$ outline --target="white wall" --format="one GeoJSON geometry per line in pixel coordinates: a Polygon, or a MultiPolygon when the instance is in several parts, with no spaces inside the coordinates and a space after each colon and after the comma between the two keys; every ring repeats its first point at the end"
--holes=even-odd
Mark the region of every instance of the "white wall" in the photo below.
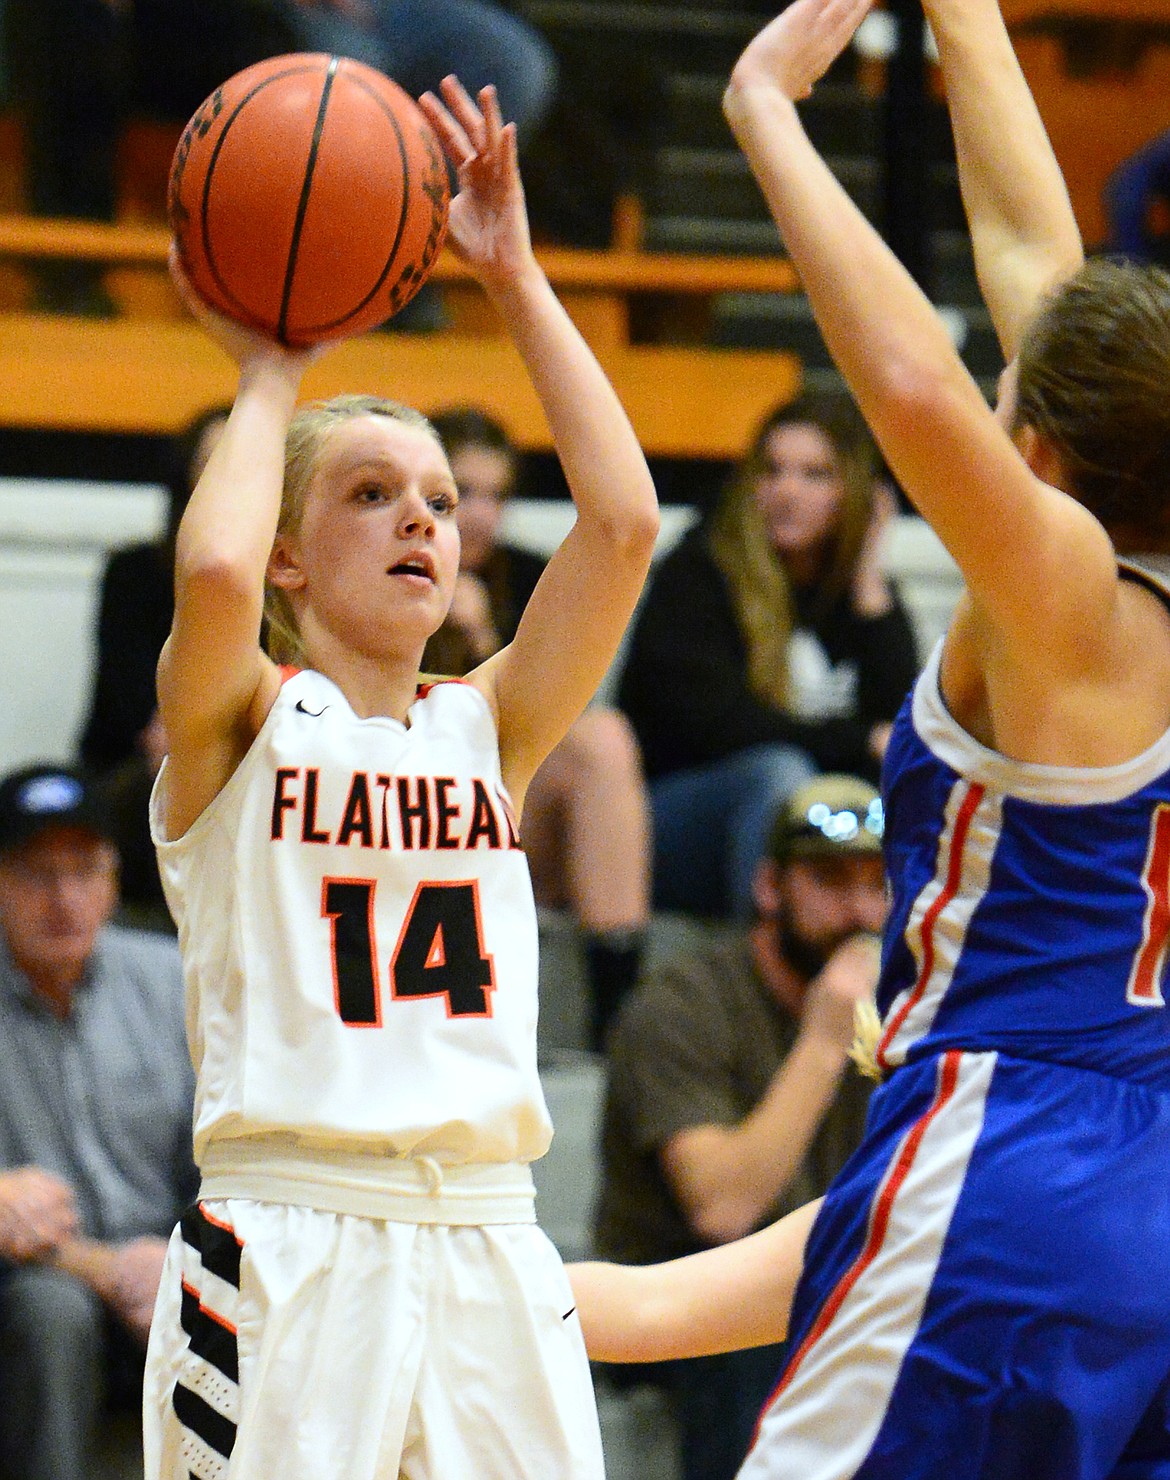
{"type": "MultiPolygon", "coordinates": [[[[101,572],[109,550],[157,535],[165,520],[166,497],[161,487],[0,479],[0,773],[31,761],[71,759],[87,714],[92,682],[97,599],[101,572]]],[[[944,629],[959,591],[958,572],[928,526],[916,518],[898,519],[887,543],[886,563],[911,611],[923,658],[944,629]]],[[[507,507],[505,537],[543,554],[550,554],[573,520],[572,506],[563,500],[516,500],[507,507]]],[[[664,507],[659,552],[670,547],[694,521],[696,511],[686,506],[664,507]]]]}
{"type": "Polygon", "coordinates": [[[103,564],[110,549],[158,534],[165,518],[165,491],[151,486],[0,479],[0,773],[36,760],[71,760],[88,711],[93,668],[97,597],[103,564]]]}

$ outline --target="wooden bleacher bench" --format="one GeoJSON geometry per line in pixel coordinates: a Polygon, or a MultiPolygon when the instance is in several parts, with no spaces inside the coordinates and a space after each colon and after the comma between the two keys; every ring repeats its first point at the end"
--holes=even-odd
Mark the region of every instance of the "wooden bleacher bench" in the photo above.
{"type": "MultiPolygon", "coordinates": [[[[118,222],[111,224],[40,219],[24,213],[23,134],[19,116],[0,107],[0,427],[163,434],[175,431],[201,410],[232,397],[235,369],[189,320],[164,271],[169,234],[158,220],[169,164],[179,129],[174,125],[136,118],[125,129],[118,155],[118,222]],[[122,313],[110,320],[69,318],[32,312],[28,265],[44,259],[82,259],[107,263],[106,284],[122,313]]],[[[781,258],[693,257],[640,252],[638,208],[627,203],[615,214],[614,249],[539,248],[545,272],[617,388],[647,451],[656,456],[736,457],[767,410],[796,393],[801,375],[797,356],[777,352],[717,351],[701,348],[707,307],[716,294],[731,291],[792,292],[798,287],[793,269],[781,258]],[[681,325],[683,344],[631,332],[632,311],[640,326],[681,325]]],[[[358,389],[391,396],[430,409],[471,401],[496,415],[525,449],[548,449],[550,435],[518,356],[467,270],[447,251],[434,268],[450,326],[437,334],[377,333],[340,344],[309,371],[307,397],[358,389]]]]}
{"type": "MultiPolygon", "coordinates": [[[[168,234],[164,227],[130,222],[106,225],[0,215],[0,263],[21,265],[40,259],[78,258],[107,262],[115,298],[128,273],[136,286],[123,315],[105,320],[59,317],[14,308],[0,314],[0,426],[152,433],[174,432],[203,407],[231,398],[235,369],[185,315],[164,273],[168,234]]],[[[540,248],[537,253],[557,292],[607,369],[649,454],[727,458],[738,455],[764,413],[797,390],[801,370],[795,356],[779,352],[716,350],[681,344],[632,342],[630,306],[640,300],[678,300],[701,305],[725,291],[793,291],[797,285],[792,267],[781,258],[696,257],[635,251],[540,248]]],[[[524,448],[547,448],[549,434],[520,360],[465,267],[445,251],[434,272],[450,316],[451,328],[424,334],[384,332],[341,343],[311,369],[305,394],[315,396],[356,388],[405,399],[426,409],[471,401],[498,415],[524,448]]]]}
{"type": "MultiPolygon", "coordinates": [[[[0,427],[155,433],[171,433],[198,411],[231,396],[234,369],[184,316],[162,269],[168,236],[157,219],[178,126],[134,119],[124,132],[119,163],[117,226],[47,221],[24,216],[23,141],[19,117],[0,106],[0,427]],[[108,287],[123,313],[107,322],[30,313],[27,262],[46,257],[79,257],[106,261],[108,287]]],[[[705,348],[703,334],[709,304],[724,292],[791,292],[798,288],[790,266],[780,258],[714,257],[640,252],[633,231],[609,252],[548,248],[539,252],[546,272],[616,385],[649,454],[663,456],[735,458],[769,408],[796,392],[801,366],[793,353],[705,348]]],[[[1170,0],[1001,0],[1063,168],[1084,235],[1092,246],[1104,238],[1100,187],[1115,163],[1170,122],[1170,46],[1159,41],[1130,73],[1072,77],[1057,35],[1060,24],[1085,22],[1151,27],[1170,38],[1170,0]]],[[[473,400],[498,416],[524,448],[547,449],[548,431],[518,359],[465,269],[447,253],[435,268],[451,323],[442,334],[379,333],[343,344],[325,356],[306,381],[307,395],[359,387],[409,400],[427,409],[473,400]]],[[[654,7],[639,3],[614,6],[591,0],[546,0],[553,10],[579,12],[582,23],[597,24],[617,12],[635,30],[652,25],[654,7]]],[[[682,6],[676,15],[707,35],[711,12],[682,6]]],[[[738,12],[722,15],[722,30],[739,32],[752,17],[738,12]]]]}

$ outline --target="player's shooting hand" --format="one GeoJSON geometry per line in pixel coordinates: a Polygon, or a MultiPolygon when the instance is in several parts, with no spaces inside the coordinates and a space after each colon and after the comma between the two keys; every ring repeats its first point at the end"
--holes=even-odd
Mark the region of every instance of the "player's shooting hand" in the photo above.
{"type": "Polygon", "coordinates": [[[144,1236],[120,1246],[116,1251],[114,1264],[115,1278],[108,1298],[110,1307],[132,1334],[144,1344],[147,1340],[167,1249],[166,1239],[144,1236]]]}
{"type": "Polygon", "coordinates": [[[530,236],[518,163],[515,123],[503,123],[494,87],[482,88],[476,103],[453,75],[442,82],[443,101],[430,92],[420,97],[420,105],[457,173],[459,190],[450,204],[447,240],[458,256],[468,263],[485,285],[509,282],[532,261],[530,236]]]}
{"type": "Polygon", "coordinates": [[[14,1263],[45,1259],[76,1230],[78,1220],[71,1188],[61,1179],[35,1166],[26,1166],[0,1173],[0,1257],[14,1263]]]}
{"type": "Polygon", "coordinates": [[[734,68],[730,92],[762,84],[776,87],[793,102],[805,98],[849,42],[861,21],[871,7],[873,0],[795,0],[751,41],[734,68]]]}
{"type": "Polygon", "coordinates": [[[298,381],[314,358],[321,352],[321,346],[293,350],[282,345],[273,338],[223,315],[199,296],[185,273],[176,244],[172,242],[168,257],[168,266],[172,280],[185,305],[204,330],[242,370],[249,365],[268,362],[298,381]]]}
{"type": "Polygon", "coordinates": [[[845,1055],[853,1045],[855,1009],[859,1003],[872,999],[880,966],[880,943],[876,937],[863,933],[851,937],[836,949],[809,988],[802,1016],[801,1033],[845,1055]]]}

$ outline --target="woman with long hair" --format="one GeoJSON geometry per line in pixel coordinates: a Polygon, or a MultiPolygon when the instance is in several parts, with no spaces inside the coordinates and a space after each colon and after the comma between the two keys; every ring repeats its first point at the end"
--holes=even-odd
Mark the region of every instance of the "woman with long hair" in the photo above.
{"type": "Polygon", "coordinates": [[[709,915],[749,913],[752,877],[773,817],[790,792],[820,769],[876,777],[890,725],[918,669],[910,621],[880,566],[881,541],[895,507],[891,491],[879,481],[873,444],[847,396],[806,393],[768,415],[730,479],[709,521],[690,533],[657,569],[633,634],[618,697],[638,735],[651,788],[655,842],[654,893],[658,906],[709,915]]]}

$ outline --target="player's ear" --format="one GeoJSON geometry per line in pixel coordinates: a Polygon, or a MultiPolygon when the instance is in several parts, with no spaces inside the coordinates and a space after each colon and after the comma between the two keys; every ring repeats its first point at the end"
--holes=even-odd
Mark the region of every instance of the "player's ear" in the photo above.
{"type": "Polygon", "coordinates": [[[1047,436],[1025,423],[1018,427],[1013,438],[1019,451],[1033,474],[1044,482],[1061,489],[1065,489],[1064,464],[1056,445],[1047,436]]]}
{"type": "Polygon", "coordinates": [[[269,559],[266,573],[267,581],[273,586],[286,590],[294,590],[302,588],[306,581],[300,565],[295,544],[287,533],[279,533],[276,538],[269,559]]]}

